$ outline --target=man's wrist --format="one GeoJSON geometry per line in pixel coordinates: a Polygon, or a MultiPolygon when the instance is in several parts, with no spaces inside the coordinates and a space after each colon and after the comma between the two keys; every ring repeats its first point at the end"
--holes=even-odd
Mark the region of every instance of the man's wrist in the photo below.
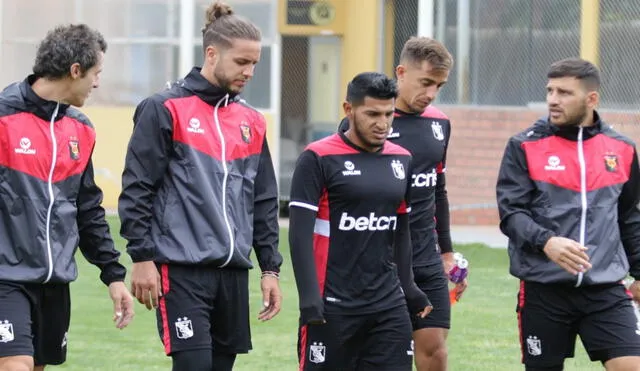
{"type": "Polygon", "coordinates": [[[275,278],[279,280],[279,272],[273,271],[263,271],[261,275],[261,279],[265,278],[266,277],[271,277],[275,278]]]}

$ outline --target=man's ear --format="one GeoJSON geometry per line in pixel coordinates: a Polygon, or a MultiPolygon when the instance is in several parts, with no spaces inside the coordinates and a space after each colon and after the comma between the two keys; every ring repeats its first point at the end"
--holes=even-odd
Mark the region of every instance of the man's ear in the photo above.
{"type": "Polygon", "coordinates": [[[81,78],[83,74],[82,71],[82,69],[79,63],[76,62],[71,65],[70,68],[69,72],[72,79],[74,79],[81,78]]]}
{"type": "Polygon", "coordinates": [[[400,64],[396,67],[395,71],[396,77],[397,80],[401,80],[404,79],[405,71],[406,73],[406,68],[404,65],[400,64]]]}
{"type": "Polygon", "coordinates": [[[353,107],[351,103],[347,101],[344,101],[343,104],[343,109],[345,113],[345,115],[351,119],[353,114],[353,107]]]}
{"type": "Polygon", "coordinates": [[[213,45],[209,45],[205,50],[205,60],[212,64],[216,64],[220,57],[220,49],[213,45]]]}
{"type": "Polygon", "coordinates": [[[599,102],[599,93],[596,91],[591,91],[587,93],[587,105],[590,109],[594,109],[598,106],[599,102]]]}

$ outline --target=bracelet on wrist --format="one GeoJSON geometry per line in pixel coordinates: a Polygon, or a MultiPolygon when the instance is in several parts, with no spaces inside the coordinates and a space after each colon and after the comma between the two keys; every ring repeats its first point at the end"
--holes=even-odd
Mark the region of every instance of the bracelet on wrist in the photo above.
{"type": "Polygon", "coordinates": [[[268,276],[273,277],[279,280],[279,274],[278,272],[270,271],[263,271],[261,275],[261,279],[268,276]]]}

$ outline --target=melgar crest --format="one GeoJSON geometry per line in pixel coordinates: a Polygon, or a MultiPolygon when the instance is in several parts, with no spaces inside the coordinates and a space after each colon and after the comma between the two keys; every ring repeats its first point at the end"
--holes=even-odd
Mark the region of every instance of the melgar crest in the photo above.
{"type": "Polygon", "coordinates": [[[250,143],[251,141],[251,130],[249,125],[246,121],[242,121],[240,125],[240,127],[242,139],[245,143],[250,143]]]}
{"type": "Polygon", "coordinates": [[[610,172],[614,172],[617,171],[618,167],[618,159],[616,155],[614,154],[605,154],[604,159],[605,169],[610,172]]]}
{"type": "Polygon", "coordinates": [[[391,168],[392,166],[393,173],[396,178],[401,180],[405,178],[405,173],[403,165],[399,160],[393,160],[391,163],[391,168]]]}
{"type": "Polygon", "coordinates": [[[431,127],[433,132],[434,138],[440,141],[444,140],[444,133],[442,127],[440,123],[436,121],[432,121],[431,127]]]}

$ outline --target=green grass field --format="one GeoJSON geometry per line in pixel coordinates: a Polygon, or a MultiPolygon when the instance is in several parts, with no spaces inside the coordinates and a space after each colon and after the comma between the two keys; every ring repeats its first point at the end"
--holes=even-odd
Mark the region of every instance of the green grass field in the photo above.
{"type": "MultiPolygon", "coordinates": [[[[521,370],[515,310],[518,282],[508,274],[507,254],[505,250],[487,248],[481,245],[456,246],[470,261],[470,286],[462,300],[453,307],[453,329],[449,338],[450,370],[482,371],[521,370]]],[[[72,317],[69,338],[69,353],[66,365],[46,368],[50,370],[115,370],[119,371],[140,370],[170,370],[170,359],[165,356],[156,330],[155,313],[136,303],[136,316],[133,323],[122,331],[114,328],[111,321],[112,305],[105,286],[98,281],[98,270],[89,264],[78,254],[80,277],[72,286],[72,317]]],[[[274,320],[262,324],[256,319],[261,300],[259,293],[259,270],[252,271],[251,298],[253,318],[252,329],[254,350],[247,355],[239,356],[234,370],[245,371],[271,371],[296,370],[297,295],[289,259],[286,230],[282,230],[281,249],[285,259],[281,275],[281,284],[284,295],[283,310],[274,320]]],[[[579,341],[575,359],[566,360],[565,370],[570,371],[602,370],[599,363],[590,363],[579,341]]],[[[130,264],[128,257],[124,252],[124,241],[116,236],[117,247],[123,252],[123,261],[130,264]]],[[[119,228],[118,220],[111,218],[112,233],[117,236],[119,228]]]]}

